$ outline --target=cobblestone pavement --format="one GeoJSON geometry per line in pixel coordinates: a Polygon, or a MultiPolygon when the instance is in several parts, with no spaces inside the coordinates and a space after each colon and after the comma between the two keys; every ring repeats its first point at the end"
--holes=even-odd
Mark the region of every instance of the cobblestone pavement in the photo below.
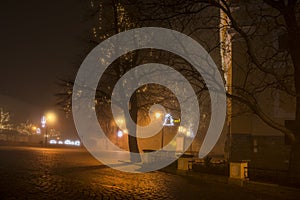
{"type": "Polygon", "coordinates": [[[245,200],[250,199],[300,199],[295,196],[287,196],[279,197],[274,194],[268,194],[257,191],[252,191],[239,187],[225,184],[209,183],[200,182],[194,179],[162,172],[155,172],[139,174],[131,174],[114,170],[101,164],[96,160],[87,152],[82,149],[65,149],[22,147],[2,147],[0,149],[0,199],[144,199],[241,199],[245,200]]]}

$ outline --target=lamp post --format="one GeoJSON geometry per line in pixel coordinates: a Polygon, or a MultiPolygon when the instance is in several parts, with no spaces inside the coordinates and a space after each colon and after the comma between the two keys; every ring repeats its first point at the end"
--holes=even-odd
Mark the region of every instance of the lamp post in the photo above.
{"type": "Polygon", "coordinates": [[[162,128],[162,135],[161,139],[162,137],[161,145],[161,149],[163,149],[164,145],[164,125],[162,128]]]}
{"type": "Polygon", "coordinates": [[[120,140],[123,136],[123,131],[122,130],[118,130],[117,135],[117,143],[118,147],[120,145],[119,142],[119,138],[120,140]]]}
{"type": "MultiPolygon", "coordinates": [[[[161,149],[163,149],[164,145],[164,127],[167,126],[174,126],[174,122],[173,118],[171,114],[168,113],[164,115],[163,124],[163,126],[161,132],[161,149]]],[[[156,112],[155,115],[156,119],[157,119],[161,118],[162,114],[160,112],[156,112]]]]}
{"type": "Polygon", "coordinates": [[[43,129],[44,127],[45,133],[44,138],[45,148],[47,145],[47,121],[46,116],[42,116],[41,121],[41,125],[43,129]]]}
{"type": "Polygon", "coordinates": [[[50,112],[47,113],[47,114],[42,117],[41,122],[42,128],[46,129],[45,130],[44,143],[45,141],[45,147],[47,146],[48,134],[48,130],[47,132],[48,127],[48,123],[50,122],[54,122],[56,118],[56,115],[54,113],[50,112]]]}
{"type": "MultiPolygon", "coordinates": [[[[155,112],[154,115],[156,119],[157,120],[161,118],[162,114],[161,112],[155,112]]],[[[164,138],[163,139],[164,136],[163,129],[162,127],[161,136],[162,134],[161,139],[161,148],[163,148],[164,144],[163,142],[164,138]]]]}
{"type": "Polygon", "coordinates": [[[126,125],[125,123],[125,119],[121,116],[120,116],[115,120],[116,124],[117,128],[118,126],[116,136],[116,143],[119,147],[119,141],[123,136],[126,125]]]}

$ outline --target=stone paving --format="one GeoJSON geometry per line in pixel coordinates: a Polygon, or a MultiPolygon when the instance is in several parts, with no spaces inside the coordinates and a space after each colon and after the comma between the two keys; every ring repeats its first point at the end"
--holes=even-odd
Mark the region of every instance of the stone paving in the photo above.
{"type": "Polygon", "coordinates": [[[61,149],[45,148],[23,147],[0,147],[0,199],[144,199],[230,199],[256,200],[261,199],[300,199],[299,196],[278,196],[275,194],[267,194],[263,192],[247,190],[244,188],[225,184],[215,183],[205,183],[188,177],[175,175],[159,171],[155,172],[138,174],[131,174],[114,170],[103,165],[93,158],[89,153],[82,149],[61,149]]]}

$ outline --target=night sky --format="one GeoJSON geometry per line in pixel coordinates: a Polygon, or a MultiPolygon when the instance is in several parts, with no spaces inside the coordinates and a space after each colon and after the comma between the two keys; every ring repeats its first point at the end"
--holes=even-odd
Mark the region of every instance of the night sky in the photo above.
{"type": "Polygon", "coordinates": [[[65,134],[77,135],[71,125],[72,120],[66,119],[63,112],[58,111],[59,107],[55,106],[56,100],[54,96],[58,88],[57,81],[62,78],[72,77],[76,71],[76,62],[78,64],[78,55],[82,54],[84,43],[84,39],[88,32],[88,27],[83,17],[85,11],[86,2],[79,0],[51,0],[53,1],[33,0],[22,1],[18,0],[12,0],[8,1],[2,1],[0,9],[0,39],[1,43],[0,54],[1,61],[0,74],[0,107],[4,107],[5,111],[10,111],[14,121],[24,121],[29,120],[35,123],[39,123],[41,115],[46,111],[53,110],[59,113],[59,123],[54,126],[65,134]]]}

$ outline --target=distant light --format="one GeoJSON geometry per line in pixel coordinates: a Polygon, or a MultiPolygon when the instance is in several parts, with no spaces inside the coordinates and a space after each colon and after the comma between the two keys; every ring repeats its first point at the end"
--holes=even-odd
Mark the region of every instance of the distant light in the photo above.
{"type": "Polygon", "coordinates": [[[120,138],[123,136],[123,132],[120,130],[117,132],[117,136],[120,138]]]}
{"type": "Polygon", "coordinates": [[[46,125],[46,117],[44,116],[42,116],[41,120],[41,124],[44,129],[46,125]]]}
{"type": "Polygon", "coordinates": [[[182,133],[186,133],[186,131],[187,131],[185,127],[181,126],[179,126],[178,131],[182,133]]]}
{"type": "Polygon", "coordinates": [[[195,136],[191,128],[188,129],[182,126],[179,126],[178,130],[179,132],[184,134],[188,137],[194,137],[195,136]]]}
{"type": "Polygon", "coordinates": [[[158,119],[161,117],[161,113],[160,112],[156,112],[155,114],[155,118],[158,119]]]}
{"type": "Polygon", "coordinates": [[[70,140],[66,140],[65,139],[64,144],[69,145],[71,145],[71,141],[70,140]]]}
{"type": "Polygon", "coordinates": [[[194,133],[191,128],[187,131],[187,136],[190,137],[195,137],[194,133]]]}
{"type": "Polygon", "coordinates": [[[174,119],[174,123],[178,123],[182,120],[179,119],[174,119]]]}
{"type": "Polygon", "coordinates": [[[50,140],[49,143],[52,144],[57,144],[57,141],[55,140],[50,140]]]}
{"type": "Polygon", "coordinates": [[[47,121],[51,122],[49,123],[54,123],[56,120],[56,114],[53,112],[48,112],[47,114],[46,112],[46,117],[47,121]]]}
{"type": "Polygon", "coordinates": [[[123,126],[125,122],[124,119],[119,117],[119,118],[116,119],[116,123],[120,126],[123,126]]]}
{"type": "Polygon", "coordinates": [[[74,140],[67,139],[64,141],[58,140],[60,141],[53,139],[48,142],[51,144],[55,144],[64,145],[79,146],[81,145],[81,142],[78,140],[72,141],[74,140]]]}
{"type": "Polygon", "coordinates": [[[189,129],[186,133],[187,136],[190,137],[192,136],[191,131],[189,129]]]}
{"type": "Polygon", "coordinates": [[[78,140],[77,139],[74,143],[75,146],[80,146],[80,141],[78,140]]]}

